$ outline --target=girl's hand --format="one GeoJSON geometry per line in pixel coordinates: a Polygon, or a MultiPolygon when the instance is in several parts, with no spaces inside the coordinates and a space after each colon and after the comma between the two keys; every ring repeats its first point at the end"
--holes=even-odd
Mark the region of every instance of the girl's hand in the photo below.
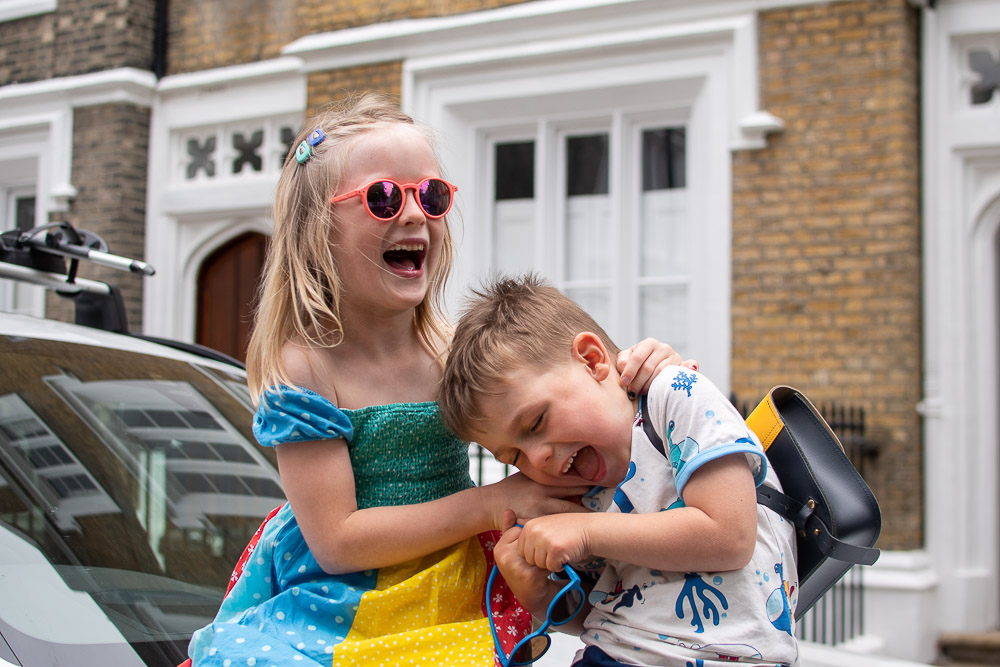
{"type": "Polygon", "coordinates": [[[480,487],[485,511],[490,519],[490,525],[495,529],[502,529],[505,510],[512,510],[522,521],[550,514],[588,512],[579,502],[579,497],[588,492],[591,487],[583,486],[559,487],[545,486],[531,480],[522,473],[518,472],[498,482],[480,487]]]}
{"type": "Polygon", "coordinates": [[[660,342],[652,338],[647,338],[619,353],[616,366],[620,376],[620,383],[632,397],[646,393],[652,380],[668,365],[682,365],[696,371],[700,369],[697,360],[684,360],[669,344],[660,342]]]}

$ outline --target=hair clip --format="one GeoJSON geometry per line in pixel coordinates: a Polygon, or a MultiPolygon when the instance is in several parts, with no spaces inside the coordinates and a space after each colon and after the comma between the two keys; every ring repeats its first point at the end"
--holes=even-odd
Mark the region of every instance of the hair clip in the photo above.
{"type": "Polygon", "coordinates": [[[309,158],[311,154],[310,148],[306,141],[302,141],[297,148],[295,153],[295,157],[298,163],[302,164],[306,162],[309,158]]]}
{"type": "Polygon", "coordinates": [[[325,140],[326,136],[324,132],[320,129],[316,127],[309,135],[306,140],[302,141],[296,149],[295,156],[298,163],[303,164],[309,159],[312,153],[311,148],[317,146],[325,140]]]}
{"type": "Polygon", "coordinates": [[[325,140],[326,136],[324,132],[321,129],[317,128],[308,136],[307,141],[310,146],[314,147],[321,143],[325,140]]]}

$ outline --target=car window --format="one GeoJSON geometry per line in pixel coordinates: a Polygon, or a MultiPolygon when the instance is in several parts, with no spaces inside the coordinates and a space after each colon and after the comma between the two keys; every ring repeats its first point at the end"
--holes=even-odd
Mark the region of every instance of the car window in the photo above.
{"type": "MultiPolygon", "coordinates": [[[[251,433],[252,415],[242,372],[149,355],[58,341],[0,336],[0,527],[7,543],[23,543],[45,558],[33,558],[35,568],[47,562],[69,590],[86,593],[130,642],[173,642],[180,648],[194,630],[209,622],[216,612],[233,566],[264,516],[284,501],[272,451],[258,446],[251,433]]],[[[15,566],[3,557],[17,551],[0,547],[0,570],[15,566]]],[[[17,628],[21,632],[57,632],[56,624],[46,624],[55,629],[17,628]]],[[[17,627],[0,602],[1,619],[17,627]]]]}

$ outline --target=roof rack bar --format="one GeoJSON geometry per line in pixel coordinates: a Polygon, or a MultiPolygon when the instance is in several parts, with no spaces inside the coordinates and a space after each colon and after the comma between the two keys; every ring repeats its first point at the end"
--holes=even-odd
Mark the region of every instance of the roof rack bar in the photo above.
{"type": "Polygon", "coordinates": [[[53,254],[63,255],[71,258],[88,260],[97,264],[116,269],[149,276],[154,275],[155,269],[150,265],[142,261],[66,243],[59,246],[50,246],[42,239],[34,238],[27,240],[27,244],[34,248],[53,254]]]}
{"type": "Polygon", "coordinates": [[[110,294],[111,288],[107,283],[76,277],[73,282],[67,282],[67,276],[0,261],[0,278],[6,278],[25,282],[36,285],[65,294],[77,294],[83,292],[93,294],[110,294]]]}
{"type": "Polygon", "coordinates": [[[106,245],[101,238],[89,232],[79,232],[66,223],[51,223],[24,233],[18,237],[17,243],[46,253],[90,261],[103,266],[148,276],[154,275],[155,269],[150,265],[142,261],[108,253],[98,249],[71,242],[66,236],[72,235],[81,241],[90,240],[101,245],[106,245]]]}
{"type": "Polygon", "coordinates": [[[127,320],[122,294],[118,288],[102,281],[79,278],[78,270],[81,261],[87,261],[107,267],[144,276],[153,276],[155,269],[142,261],[111,254],[105,240],[91,231],[74,228],[68,221],[53,221],[26,231],[12,230],[0,233],[0,277],[42,287],[74,301],[74,315],[76,323],[105,330],[128,333],[127,320]]]}

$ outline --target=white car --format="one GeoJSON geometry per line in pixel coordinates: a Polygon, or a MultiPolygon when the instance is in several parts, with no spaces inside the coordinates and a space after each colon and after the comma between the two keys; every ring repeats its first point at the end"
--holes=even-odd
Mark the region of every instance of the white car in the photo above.
{"type": "Polygon", "coordinates": [[[94,328],[0,312],[0,666],[123,665],[175,667],[185,659],[190,633],[212,621],[224,594],[233,568],[264,516],[285,501],[271,451],[256,445],[252,432],[252,414],[242,365],[193,346],[176,346],[94,328]]]}

